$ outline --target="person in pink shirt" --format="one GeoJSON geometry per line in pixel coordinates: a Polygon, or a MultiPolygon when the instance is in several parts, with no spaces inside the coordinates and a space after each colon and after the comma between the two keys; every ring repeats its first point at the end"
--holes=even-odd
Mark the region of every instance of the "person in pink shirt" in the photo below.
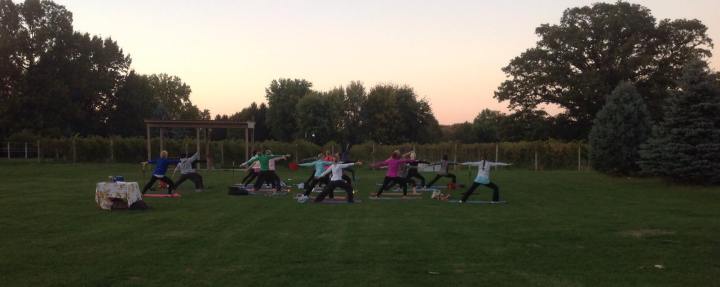
{"type": "Polygon", "coordinates": [[[387,166],[387,172],[382,185],[378,191],[375,196],[380,197],[383,191],[395,184],[397,184],[401,186],[403,190],[403,196],[407,195],[407,182],[404,177],[400,176],[399,171],[400,167],[411,161],[410,159],[402,159],[399,151],[394,151],[390,158],[382,162],[376,164],[375,167],[380,167],[387,166]]]}

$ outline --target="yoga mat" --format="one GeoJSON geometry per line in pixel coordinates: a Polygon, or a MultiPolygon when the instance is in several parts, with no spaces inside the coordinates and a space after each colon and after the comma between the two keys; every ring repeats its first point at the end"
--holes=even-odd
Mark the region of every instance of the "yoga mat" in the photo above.
{"type": "Polygon", "coordinates": [[[150,198],[177,198],[181,197],[181,194],[179,193],[174,193],[172,194],[147,194],[143,195],[143,197],[150,198]]]}
{"type": "MultiPolygon", "coordinates": [[[[476,200],[476,201],[469,200],[464,203],[466,204],[507,204],[507,201],[480,201],[476,200]]],[[[459,202],[459,200],[449,200],[448,203],[453,203],[458,204],[459,202]]]]}
{"type": "Polygon", "coordinates": [[[382,196],[378,198],[376,197],[371,197],[368,199],[373,200],[419,200],[423,198],[421,197],[410,197],[412,196],[404,197],[384,197],[382,196]]]}

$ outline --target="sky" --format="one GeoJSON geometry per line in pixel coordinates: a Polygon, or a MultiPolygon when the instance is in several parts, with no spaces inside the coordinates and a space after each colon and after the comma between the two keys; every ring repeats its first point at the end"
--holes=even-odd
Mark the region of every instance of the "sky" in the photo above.
{"type": "MultiPolygon", "coordinates": [[[[506,104],[493,99],[494,91],[507,76],[500,70],[513,58],[534,45],[538,39],[533,30],[542,23],[557,24],[565,8],[588,5],[599,1],[543,0],[484,1],[478,0],[438,0],[434,1],[410,0],[284,0],[233,1],[229,0],[133,0],[111,1],[85,0],[54,0],[73,12],[75,30],[112,38],[133,58],[132,68],[142,74],[165,73],[178,76],[192,88],[191,101],[202,109],[209,109],[213,115],[236,113],[253,102],[265,102],[265,89],[274,78],[300,78],[311,81],[315,90],[326,90],[346,85],[351,81],[361,81],[368,88],[376,84],[407,85],[413,87],[418,95],[428,100],[441,125],[470,121],[484,108],[507,112],[506,104]]],[[[710,67],[720,71],[720,0],[643,0],[634,2],[650,8],[657,19],[695,18],[704,22],[709,28],[708,34],[718,43],[710,67]]]]}

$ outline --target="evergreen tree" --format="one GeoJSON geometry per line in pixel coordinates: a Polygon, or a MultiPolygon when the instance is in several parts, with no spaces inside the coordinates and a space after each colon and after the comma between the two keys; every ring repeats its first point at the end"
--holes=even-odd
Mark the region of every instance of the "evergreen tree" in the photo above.
{"type": "Polygon", "coordinates": [[[682,182],[708,184],[715,184],[720,183],[720,82],[716,75],[711,74],[705,62],[697,60],[687,65],[682,76],[679,81],[677,92],[670,99],[666,108],[664,120],[654,129],[653,134],[647,144],[643,146],[641,152],[642,160],[640,164],[645,173],[667,177],[682,182]]]}
{"type": "Polygon", "coordinates": [[[595,169],[602,172],[617,174],[628,174],[639,171],[639,167],[637,163],[639,159],[639,148],[649,137],[651,126],[649,113],[641,96],[634,86],[628,82],[621,82],[607,98],[605,106],[596,115],[589,137],[589,141],[591,148],[590,159],[595,169]]]}

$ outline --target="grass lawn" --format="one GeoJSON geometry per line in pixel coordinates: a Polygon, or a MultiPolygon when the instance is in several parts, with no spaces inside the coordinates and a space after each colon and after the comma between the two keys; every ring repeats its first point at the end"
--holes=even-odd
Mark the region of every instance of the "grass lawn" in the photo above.
{"type": "MultiPolygon", "coordinates": [[[[720,188],[682,187],[654,179],[611,178],[593,172],[501,170],[492,175],[508,205],[460,205],[430,200],[370,201],[367,196],[383,174],[364,170],[359,175],[360,204],[350,205],[297,204],[292,198],[228,197],[226,188],[241,176],[230,172],[203,172],[210,191],[194,194],[190,181],[181,187],[182,199],[145,199],[152,209],[145,212],[111,212],[98,210],[93,199],[95,183],[115,174],[145,184],[137,165],[107,164],[42,164],[2,161],[0,165],[0,286],[720,286],[720,188]]],[[[310,170],[304,169],[297,172],[281,171],[282,178],[305,179],[310,170]]],[[[491,192],[481,187],[472,198],[488,200],[491,192]]],[[[460,182],[469,182],[466,170],[459,173],[460,182]]]]}

